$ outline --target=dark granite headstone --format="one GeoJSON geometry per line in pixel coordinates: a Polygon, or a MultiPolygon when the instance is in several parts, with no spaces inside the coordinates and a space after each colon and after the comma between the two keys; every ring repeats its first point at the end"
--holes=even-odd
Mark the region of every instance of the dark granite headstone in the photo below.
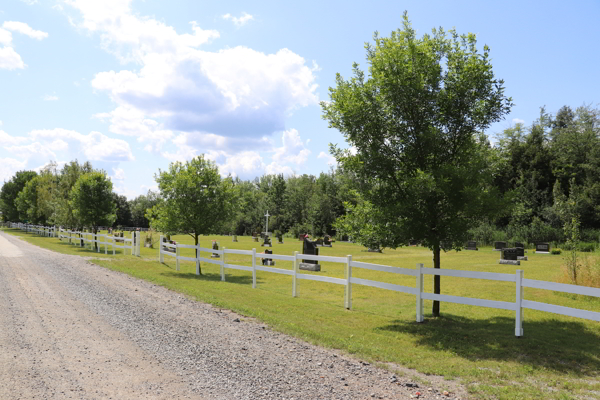
{"type": "MultiPolygon", "coordinates": [[[[262,265],[271,266],[275,265],[275,261],[274,263],[273,259],[267,258],[263,258],[262,261],[262,265]]],[[[264,254],[273,254],[273,251],[268,249],[265,249],[264,254]]]]}
{"type": "Polygon", "coordinates": [[[277,236],[278,242],[278,244],[282,244],[284,243],[283,240],[283,236],[282,234],[278,234],[277,236]]]}
{"type": "Polygon", "coordinates": [[[549,243],[536,243],[536,253],[543,253],[541,254],[549,253],[550,251],[550,247],[549,243]]]}
{"type": "MultiPolygon", "coordinates": [[[[219,250],[219,247],[218,242],[214,241],[213,240],[212,249],[215,250],[219,250]]],[[[216,253],[212,253],[211,258],[220,258],[220,255],[216,253]]]]}
{"type": "MultiPolygon", "coordinates": [[[[315,243],[308,238],[305,238],[303,242],[303,249],[302,254],[313,255],[319,256],[319,251],[315,243]]],[[[321,269],[320,264],[315,260],[303,260],[299,265],[299,269],[303,270],[316,271],[320,271],[321,269]]]]}
{"type": "Polygon", "coordinates": [[[477,242],[475,241],[468,241],[465,247],[466,250],[478,250],[477,246],[477,242]]]}
{"type": "Polygon", "coordinates": [[[523,243],[519,242],[515,242],[514,245],[515,248],[523,248],[524,250],[524,246],[525,247],[523,243]]]}
{"type": "Polygon", "coordinates": [[[507,243],[502,241],[498,241],[494,243],[495,248],[493,249],[496,251],[503,251],[501,250],[507,247],[507,243]]]}
{"type": "Polygon", "coordinates": [[[519,265],[520,265],[520,261],[518,259],[517,253],[517,249],[515,248],[505,248],[501,250],[501,258],[499,261],[500,264],[519,265]]]}
{"type": "Polygon", "coordinates": [[[261,246],[266,247],[272,247],[271,239],[266,235],[264,237],[264,241],[261,245],[261,246]]]}
{"type": "Polygon", "coordinates": [[[332,247],[331,237],[328,235],[326,235],[323,240],[323,246],[326,247],[332,247]]]}

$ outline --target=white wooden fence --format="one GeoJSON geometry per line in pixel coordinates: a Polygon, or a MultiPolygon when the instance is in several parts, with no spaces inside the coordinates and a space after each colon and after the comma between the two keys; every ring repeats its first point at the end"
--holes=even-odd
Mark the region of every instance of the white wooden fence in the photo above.
{"type": "Polygon", "coordinates": [[[62,241],[63,239],[67,240],[69,244],[82,244],[83,246],[90,245],[90,249],[94,249],[94,243],[97,243],[97,251],[100,252],[100,247],[104,245],[104,252],[107,256],[110,247],[114,256],[116,253],[116,249],[124,249],[124,251],[129,250],[131,255],[140,256],[141,246],[141,241],[140,232],[131,232],[131,238],[119,237],[106,234],[96,234],[88,232],[84,232],[65,230],[61,228],[51,227],[46,227],[38,225],[33,225],[18,223],[11,223],[10,227],[18,228],[27,232],[37,233],[42,236],[55,237],[62,241]]]}
{"type": "Polygon", "coordinates": [[[523,276],[523,270],[518,270],[513,274],[441,269],[427,268],[418,263],[415,269],[394,267],[390,266],[354,261],[351,255],[344,257],[318,256],[295,253],[291,256],[275,254],[256,253],[256,249],[248,250],[231,250],[224,248],[217,250],[191,245],[163,243],[161,235],[159,245],[159,262],[164,263],[164,254],[176,259],[176,270],[180,271],[179,260],[196,261],[196,274],[199,274],[200,261],[220,266],[221,281],[226,281],[225,270],[229,268],[252,272],[252,287],[256,289],[256,270],[292,276],[292,296],[297,297],[298,280],[307,280],[325,282],[345,286],[344,305],[346,309],[352,309],[352,285],[368,286],[415,295],[416,304],[416,322],[424,322],[423,300],[431,300],[515,311],[515,333],[517,337],[523,336],[523,309],[531,309],[598,321],[600,321],[600,312],[596,312],[538,302],[523,299],[524,288],[535,288],[589,296],[600,297],[600,289],[596,288],[526,279],[523,276]],[[424,275],[434,275],[508,282],[515,282],[515,301],[500,301],[429,293],[424,291],[424,275]],[[345,279],[299,272],[299,264],[302,259],[345,264],[345,279]],[[415,287],[394,284],[353,277],[352,274],[353,268],[357,268],[411,276],[415,277],[415,287]],[[256,260],[264,258],[294,262],[292,270],[271,267],[257,264],[256,260]],[[226,254],[251,255],[252,267],[226,263],[226,254]],[[179,255],[182,248],[197,250],[197,257],[186,257],[179,255]],[[200,257],[200,252],[207,252],[220,255],[219,259],[200,257]],[[173,248],[174,252],[165,251],[164,248],[173,248]]]}
{"type": "MultiPolygon", "coordinates": [[[[431,300],[515,311],[515,336],[523,336],[523,309],[530,309],[597,321],[600,321],[600,312],[590,311],[527,300],[523,299],[524,287],[597,297],[600,297],[600,289],[596,288],[526,279],[522,270],[518,270],[513,274],[427,268],[418,263],[415,269],[394,267],[390,266],[354,261],[351,255],[344,257],[318,256],[295,253],[291,256],[276,254],[257,253],[256,249],[248,250],[223,249],[217,250],[190,245],[163,243],[162,235],[159,242],[159,262],[164,263],[164,255],[174,257],[176,262],[176,270],[180,271],[179,260],[196,262],[196,274],[200,273],[200,262],[215,264],[220,266],[221,281],[226,281],[225,269],[233,269],[252,272],[252,287],[256,289],[256,271],[261,271],[292,276],[292,296],[297,297],[298,280],[311,280],[341,285],[345,286],[344,305],[346,309],[352,309],[352,285],[362,285],[415,295],[416,305],[416,322],[424,322],[423,300],[431,300]],[[508,282],[515,282],[515,301],[500,301],[429,293],[424,291],[424,275],[434,275],[508,282]],[[338,278],[299,272],[299,264],[302,259],[345,264],[345,278],[338,278]],[[402,275],[413,276],[415,280],[415,287],[400,285],[354,277],[352,275],[353,268],[365,269],[402,275]],[[258,265],[256,260],[266,258],[276,260],[289,261],[293,262],[293,269],[274,268],[270,266],[258,265]],[[252,263],[251,267],[227,263],[226,254],[250,255],[252,263]],[[183,249],[196,249],[196,257],[181,256],[179,250],[183,249]],[[201,251],[219,255],[218,259],[209,258],[200,256],[201,251]],[[165,251],[164,248],[173,248],[174,252],[165,251]]],[[[112,247],[113,255],[116,248],[130,249],[132,255],[140,256],[140,232],[133,232],[131,239],[83,232],[77,232],[53,229],[45,227],[12,223],[11,227],[61,239],[68,239],[70,243],[76,241],[93,244],[98,242],[98,252],[104,244],[104,252],[108,255],[108,246],[112,247]],[[123,245],[117,245],[121,240],[123,245]]]]}

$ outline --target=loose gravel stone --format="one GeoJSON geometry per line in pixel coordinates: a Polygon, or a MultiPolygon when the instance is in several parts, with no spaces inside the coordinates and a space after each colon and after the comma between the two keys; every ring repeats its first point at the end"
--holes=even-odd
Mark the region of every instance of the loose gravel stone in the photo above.
{"type": "MultiPolygon", "coordinates": [[[[59,398],[88,399],[183,399],[360,399],[364,398],[397,399],[409,398],[418,384],[400,384],[396,376],[387,371],[329,349],[324,349],[271,330],[259,323],[231,312],[188,299],[184,296],[153,284],[91,264],[81,257],[59,254],[33,246],[17,238],[0,232],[0,322],[0,399],[59,398]]],[[[459,387],[461,398],[466,398],[464,390],[459,387]]]]}

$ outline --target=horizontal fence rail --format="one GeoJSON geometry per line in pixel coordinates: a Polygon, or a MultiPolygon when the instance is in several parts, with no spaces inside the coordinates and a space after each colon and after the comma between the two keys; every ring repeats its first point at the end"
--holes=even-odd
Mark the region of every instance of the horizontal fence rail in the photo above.
{"type": "MultiPolygon", "coordinates": [[[[417,264],[416,269],[395,267],[352,260],[352,256],[342,257],[320,256],[300,254],[296,251],[293,256],[274,254],[257,253],[255,249],[249,250],[204,248],[199,245],[188,245],[164,242],[161,235],[159,243],[159,262],[163,263],[165,254],[176,259],[176,271],[180,270],[179,260],[196,262],[196,274],[200,274],[200,262],[219,265],[222,282],[226,280],[226,269],[240,270],[252,273],[252,287],[256,288],[256,271],[292,276],[292,296],[297,298],[298,280],[308,280],[336,284],[345,286],[344,305],[346,309],[352,309],[352,285],[361,285],[414,295],[416,302],[416,322],[423,322],[423,300],[429,300],[515,311],[515,333],[517,337],[523,336],[523,309],[530,309],[597,321],[600,321],[600,312],[584,310],[538,302],[524,299],[524,288],[540,289],[596,297],[600,297],[600,289],[575,285],[549,282],[523,278],[523,270],[518,270],[513,274],[428,268],[424,268],[422,264],[417,264]],[[430,293],[424,291],[424,275],[444,276],[515,283],[515,301],[501,301],[430,293]],[[305,273],[299,271],[299,265],[302,260],[310,260],[343,264],[345,269],[345,278],[341,278],[305,273]],[[411,276],[415,279],[415,286],[406,286],[354,277],[351,275],[354,268],[411,276]],[[229,254],[248,256],[252,266],[233,264],[226,261],[229,254]],[[292,269],[273,267],[273,260],[287,261],[292,262],[292,269]],[[181,249],[195,249],[195,256],[183,256],[179,253],[181,249]],[[212,257],[202,257],[200,253],[211,253],[212,257]],[[259,259],[263,265],[256,265],[259,259]],[[264,266],[266,260],[271,261],[264,266]]],[[[140,241],[139,232],[133,232],[131,238],[123,238],[86,232],[76,232],[62,229],[11,223],[11,227],[21,229],[44,236],[68,239],[69,243],[93,244],[104,245],[105,255],[110,245],[114,254],[116,248],[131,249],[132,255],[139,255],[140,241]]]]}

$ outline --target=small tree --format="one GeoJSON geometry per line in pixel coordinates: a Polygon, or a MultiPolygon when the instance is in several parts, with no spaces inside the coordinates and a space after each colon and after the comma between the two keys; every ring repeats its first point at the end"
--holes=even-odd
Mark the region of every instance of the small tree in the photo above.
{"type": "Polygon", "coordinates": [[[234,198],[233,186],[230,179],[221,179],[216,165],[211,161],[206,159],[201,155],[184,164],[180,162],[171,163],[167,171],[160,171],[154,178],[158,184],[162,201],[151,209],[147,214],[152,227],[162,232],[176,233],[176,232],[188,234],[194,238],[195,246],[199,243],[199,235],[213,233],[218,229],[223,221],[231,217],[232,205],[234,198]]]}
{"type": "MultiPolygon", "coordinates": [[[[113,201],[112,192],[112,183],[107,177],[105,172],[95,171],[80,175],[70,192],[70,204],[73,210],[74,215],[83,225],[90,226],[96,235],[99,226],[110,226],[116,218],[116,207],[113,201]]],[[[95,246],[97,249],[97,242],[95,246]]]]}
{"type": "MultiPolygon", "coordinates": [[[[467,230],[496,208],[491,204],[497,198],[491,187],[491,174],[488,168],[488,145],[481,132],[510,111],[513,102],[504,95],[503,81],[494,78],[487,45],[479,54],[475,34],[459,35],[452,30],[449,37],[443,29],[433,30],[432,34],[417,38],[405,12],[403,27],[387,38],[374,37],[375,45],[366,44],[369,77],[354,64],[354,77],[346,82],[338,73],[335,88],[330,88],[330,102],[321,102],[325,117],[331,127],[339,130],[356,152],[342,151],[332,145],[332,152],[344,169],[355,172],[363,187],[362,194],[378,211],[375,222],[389,230],[390,247],[401,246],[411,239],[418,240],[433,251],[434,267],[440,269],[440,250],[459,249],[468,238],[467,230]]],[[[434,293],[440,294],[440,275],[434,276],[434,293]]],[[[433,301],[433,316],[439,316],[439,301],[433,301]]]]}

